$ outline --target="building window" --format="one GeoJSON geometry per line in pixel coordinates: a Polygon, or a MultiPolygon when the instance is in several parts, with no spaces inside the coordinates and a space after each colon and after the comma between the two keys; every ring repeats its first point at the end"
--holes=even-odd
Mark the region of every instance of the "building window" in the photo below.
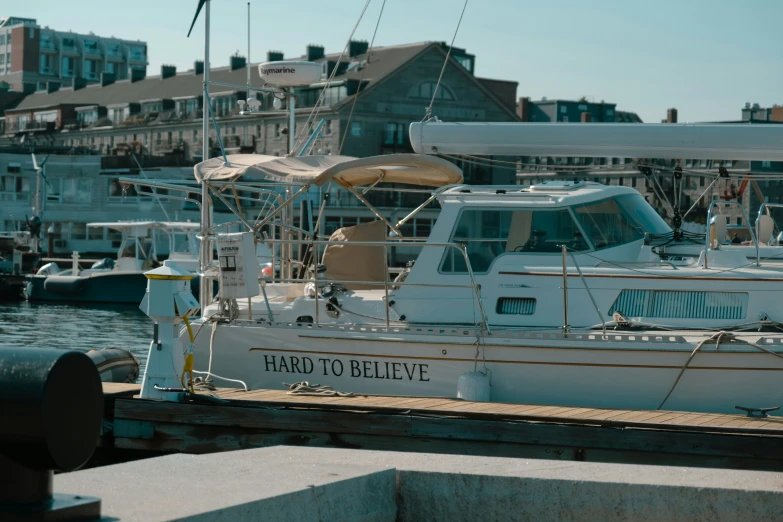
{"type": "Polygon", "coordinates": [[[562,116],[561,121],[564,122],[569,122],[569,117],[567,116],[562,116]]]}
{"type": "Polygon", "coordinates": [[[82,111],[78,111],[77,120],[80,123],[85,125],[93,123],[98,120],[98,112],[97,108],[89,110],[82,111]]]}
{"type": "Polygon", "coordinates": [[[274,133],[273,135],[275,139],[279,139],[281,136],[281,132],[280,125],[279,123],[274,125],[274,133]]]}
{"type": "Polygon", "coordinates": [[[52,56],[48,54],[40,54],[40,68],[39,70],[40,74],[53,74],[53,63],[52,56]]]}
{"type": "Polygon", "coordinates": [[[46,201],[51,202],[60,202],[62,197],[61,190],[62,178],[52,178],[50,177],[47,181],[45,190],[46,194],[46,201]]]}
{"type": "MultiPolygon", "coordinates": [[[[25,176],[19,176],[5,175],[0,177],[0,200],[8,200],[12,201],[27,200],[29,196],[30,188],[30,180],[25,176]]],[[[17,170],[12,170],[12,168],[9,164],[9,172],[20,172],[17,170]]]]}
{"type": "Polygon", "coordinates": [[[401,123],[387,123],[385,128],[384,141],[384,145],[403,145],[405,142],[405,132],[406,126],[401,123]]]}
{"type": "Polygon", "coordinates": [[[84,44],[84,49],[86,53],[95,54],[99,53],[98,52],[98,45],[97,41],[91,40],[85,40],[83,44],[84,44]]]}
{"type": "Polygon", "coordinates": [[[357,121],[351,123],[351,136],[358,137],[362,136],[363,134],[363,122],[357,121]]]}
{"type": "Polygon", "coordinates": [[[193,130],[193,136],[192,138],[194,142],[198,139],[198,130],[193,130]]]}
{"type": "Polygon", "coordinates": [[[61,64],[61,75],[66,78],[73,77],[74,73],[74,58],[72,57],[63,56],[61,64]]]}
{"type": "Polygon", "coordinates": [[[560,106],[560,113],[563,114],[567,114],[567,107],[563,105],[564,106],[560,106]]]}
{"type": "Polygon", "coordinates": [[[216,117],[220,117],[230,115],[236,105],[237,98],[236,94],[231,96],[226,96],[214,97],[212,102],[213,108],[213,112],[216,117]]]}
{"type": "Polygon", "coordinates": [[[99,71],[99,62],[96,60],[88,60],[90,59],[84,61],[84,77],[88,79],[94,80],[98,79],[99,71]]]}
{"type": "Polygon", "coordinates": [[[130,59],[140,61],[145,60],[145,48],[140,46],[131,46],[130,49],[130,59]]]}
{"type": "Polygon", "coordinates": [[[0,64],[4,64],[5,62],[5,54],[0,54],[0,64]]]}
{"type": "Polygon", "coordinates": [[[762,168],[771,168],[771,161],[762,161],[761,164],[762,168]]]}
{"type": "Polygon", "coordinates": [[[63,180],[62,199],[64,203],[90,203],[91,197],[92,180],[87,178],[68,178],[63,180]]]}
{"type": "MultiPolygon", "coordinates": [[[[408,97],[413,98],[431,99],[437,83],[435,82],[424,82],[412,88],[408,93],[408,97]]],[[[452,91],[442,83],[441,83],[437,91],[435,99],[439,100],[452,101],[456,99],[452,91]]]]}
{"type": "Polygon", "coordinates": [[[0,45],[4,45],[5,43],[5,34],[0,34],[0,45]]]}
{"type": "Polygon", "coordinates": [[[136,198],[137,194],[135,186],[129,184],[123,186],[120,182],[119,178],[113,178],[109,180],[108,194],[109,198],[117,199],[128,198],[136,198]]]}
{"type": "Polygon", "coordinates": [[[464,55],[452,55],[455,61],[462,66],[472,74],[474,71],[474,61],[473,57],[464,55]]]}

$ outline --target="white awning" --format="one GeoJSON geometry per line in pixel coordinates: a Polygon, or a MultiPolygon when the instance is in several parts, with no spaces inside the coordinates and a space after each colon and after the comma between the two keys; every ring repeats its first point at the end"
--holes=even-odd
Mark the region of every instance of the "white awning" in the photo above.
{"type": "Polygon", "coordinates": [[[463,178],[461,170],[450,162],[433,156],[413,154],[395,154],[363,158],[356,158],[345,156],[320,156],[280,157],[260,155],[229,155],[227,166],[222,157],[214,158],[198,164],[194,168],[196,179],[200,181],[224,181],[233,180],[241,176],[275,182],[321,186],[332,180],[342,186],[354,187],[375,183],[380,178],[381,182],[408,184],[431,187],[438,187],[462,182],[463,178]]]}

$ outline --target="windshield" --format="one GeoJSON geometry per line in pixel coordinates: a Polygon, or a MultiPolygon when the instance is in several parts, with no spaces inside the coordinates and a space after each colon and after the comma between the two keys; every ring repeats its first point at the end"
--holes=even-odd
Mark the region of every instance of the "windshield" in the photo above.
{"type": "Polygon", "coordinates": [[[663,235],[672,233],[671,228],[644,198],[638,194],[619,195],[616,199],[625,212],[633,219],[647,232],[653,235],[663,235]]]}

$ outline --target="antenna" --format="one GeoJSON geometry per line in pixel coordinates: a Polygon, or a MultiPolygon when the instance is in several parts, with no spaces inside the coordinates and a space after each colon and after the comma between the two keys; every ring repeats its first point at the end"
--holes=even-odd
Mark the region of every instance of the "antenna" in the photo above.
{"type": "Polygon", "coordinates": [[[248,89],[246,98],[249,103],[251,92],[249,88],[251,81],[251,68],[250,53],[251,49],[250,32],[250,3],[248,0],[247,5],[247,59],[246,63],[247,75],[247,81],[248,89]]]}

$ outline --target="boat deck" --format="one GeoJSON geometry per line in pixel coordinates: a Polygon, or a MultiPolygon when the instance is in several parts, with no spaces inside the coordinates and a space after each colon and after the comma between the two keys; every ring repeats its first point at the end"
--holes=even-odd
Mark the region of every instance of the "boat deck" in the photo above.
{"type": "Polygon", "coordinates": [[[218,389],[219,400],[202,393],[197,400],[177,403],[138,399],[140,385],[104,383],[106,417],[100,445],[103,452],[115,449],[160,452],[208,453],[256,447],[283,445],[300,445],[532,458],[699,466],[783,471],[783,417],[750,418],[742,414],[712,414],[669,411],[640,411],[472,402],[454,399],[382,396],[358,396],[352,397],[291,395],[285,390],[254,390],[218,389]]]}

